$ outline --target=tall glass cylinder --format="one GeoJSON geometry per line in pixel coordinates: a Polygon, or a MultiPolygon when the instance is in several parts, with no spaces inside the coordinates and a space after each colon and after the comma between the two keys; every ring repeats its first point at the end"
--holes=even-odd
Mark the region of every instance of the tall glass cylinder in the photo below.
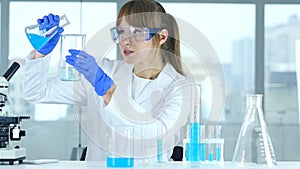
{"type": "Polygon", "coordinates": [[[72,49],[83,50],[85,45],[86,35],[84,34],[62,34],[61,36],[60,55],[60,79],[66,81],[76,81],[80,80],[80,73],[72,66],[65,62],[65,56],[69,55],[70,54],[67,50],[72,49]]]}
{"type": "Polygon", "coordinates": [[[247,94],[247,106],[245,114],[243,123],[241,127],[239,135],[233,156],[232,162],[240,167],[246,167],[247,165],[251,165],[251,163],[262,164],[268,167],[273,167],[271,166],[277,165],[273,148],[271,140],[268,133],[264,118],[262,106],[262,101],[263,95],[259,94],[247,94]]]}
{"type": "Polygon", "coordinates": [[[201,86],[199,85],[195,85],[195,87],[193,87],[192,98],[192,103],[193,107],[191,115],[190,134],[189,153],[189,161],[194,162],[199,162],[200,160],[200,136],[201,128],[200,119],[201,113],[200,115],[201,101],[200,103],[201,97],[201,86]]]}

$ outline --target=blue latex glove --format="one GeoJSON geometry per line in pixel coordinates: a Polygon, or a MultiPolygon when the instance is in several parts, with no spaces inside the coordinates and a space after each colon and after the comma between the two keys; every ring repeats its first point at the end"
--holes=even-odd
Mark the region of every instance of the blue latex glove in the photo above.
{"type": "MultiPolygon", "coordinates": [[[[50,29],[55,26],[59,26],[60,18],[58,15],[54,15],[50,13],[48,16],[44,16],[43,19],[38,19],[37,21],[40,30],[44,30],[48,31],[50,29]]],[[[57,44],[60,38],[61,33],[65,30],[64,29],[60,27],[56,28],[58,29],[57,33],[43,46],[38,52],[45,55],[49,54],[55,47],[57,44]]]]}
{"type": "Polygon", "coordinates": [[[99,67],[94,57],[81,50],[70,49],[69,51],[71,55],[67,55],[66,58],[66,62],[73,66],[77,71],[84,75],[84,76],[94,87],[97,94],[101,96],[105,95],[106,93],[112,86],[114,84],[112,79],[99,67]]]}

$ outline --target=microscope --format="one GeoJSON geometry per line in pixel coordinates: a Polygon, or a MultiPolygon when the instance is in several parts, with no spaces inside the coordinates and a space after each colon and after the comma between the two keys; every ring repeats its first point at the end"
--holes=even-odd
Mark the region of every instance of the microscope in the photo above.
{"type": "Polygon", "coordinates": [[[3,162],[9,162],[9,165],[13,165],[15,161],[22,163],[26,156],[26,149],[18,146],[14,146],[10,145],[10,141],[20,141],[21,137],[25,136],[25,131],[21,130],[20,123],[23,119],[28,119],[31,117],[29,116],[10,116],[10,111],[8,101],[8,82],[20,66],[17,62],[14,62],[9,68],[3,75],[0,79],[0,163],[3,162]]]}

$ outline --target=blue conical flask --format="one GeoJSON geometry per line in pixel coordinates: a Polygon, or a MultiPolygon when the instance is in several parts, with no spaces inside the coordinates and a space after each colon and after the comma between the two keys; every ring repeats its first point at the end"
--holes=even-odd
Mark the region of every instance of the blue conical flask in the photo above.
{"type": "MultiPolygon", "coordinates": [[[[52,39],[54,35],[58,32],[58,26],[54,26],[54,27],[48,30],[44,29],[39,29],[39,25],[37,24],[33,25],[32,25],[25,27],[25,32],[27,37],[34,48],[34,49],[39,50],[50,40],[52,39]]],[[[69,20],[68,20],[66,15],[65,14],[61,16],[60,19],[59,27],[65,27],[65,26],[70,24],[69,20]]]]}

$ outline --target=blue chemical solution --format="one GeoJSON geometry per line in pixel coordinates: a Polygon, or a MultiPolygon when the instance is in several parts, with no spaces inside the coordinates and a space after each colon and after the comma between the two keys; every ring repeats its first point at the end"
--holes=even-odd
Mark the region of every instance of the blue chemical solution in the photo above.
{"type": "Polygon", "coordinates": [[[185,153],[186,157],[186,161],[189,161],[189,152],[190,154],[189,147],[189,143],[186,143],[186,148],[185,153]]]}
{"type": "Polygon", "coordinates": [[[216,148],[216,161],[220,161],[221,159],[221,148],[217,147],[219,148],[216,148]]]}
{"type": "Polygon", "coordinates": [[[118,168],[130,168],[134,166],[134,158],[121,158],[111,157],[107,157],[106,162],[107,167],[118,168]]]}
{"type": "Polygon", "coordinates": [[[208,161],[213,161],[214,157],[214,154],[210,154],[209,152],[208,157],[208,161]]]}
{"type": "Polygon", "coordinates": [[[39,50],[50,40],[50,38],[41,36],[40,35],[32,34],[27,34],[27,36],[30,42],[34,48],[34,49],[39,50]]]}
{"type": "Polygon", "coordinates": [[[196,162],[200,161],[200,139],[199,141],[200,133],[200,124],[198,123],[191,123],[190,132],[190,136],[189,153],[189,160],[192,162],[196,162]]]}
{"type": "Polygon", "coordinates": [[[189,152],[190,150],[189,155],[189,161],[193,162],[197,162],[200,161],[200,144],[198,143],[190,143],[189,146],[189,152]]]}
{"type": "Polygon", "coordinates": [[[199,143],[200,131],[200,124],[198,123],[191,123],[190,130],[190,143],[199,143]]]}
{"type": "Polygon", "coordinates": [[[157,142],[157,162],[162,162],[163,161],[162,156],[162,139],[158,139],[157,142]]]}
{"type": "Polygon", "coordinates": [[[200,143],[200,159],[201,161],[205,161],[206,159],[206,145],[204,143],[200,143]]]}
{"type": "Polygon", "coordinates": [[[80,73],[73,67],[61,67],[60,70],[60,79],[64,81],[76,81],[80,80],[80,73]]]}

